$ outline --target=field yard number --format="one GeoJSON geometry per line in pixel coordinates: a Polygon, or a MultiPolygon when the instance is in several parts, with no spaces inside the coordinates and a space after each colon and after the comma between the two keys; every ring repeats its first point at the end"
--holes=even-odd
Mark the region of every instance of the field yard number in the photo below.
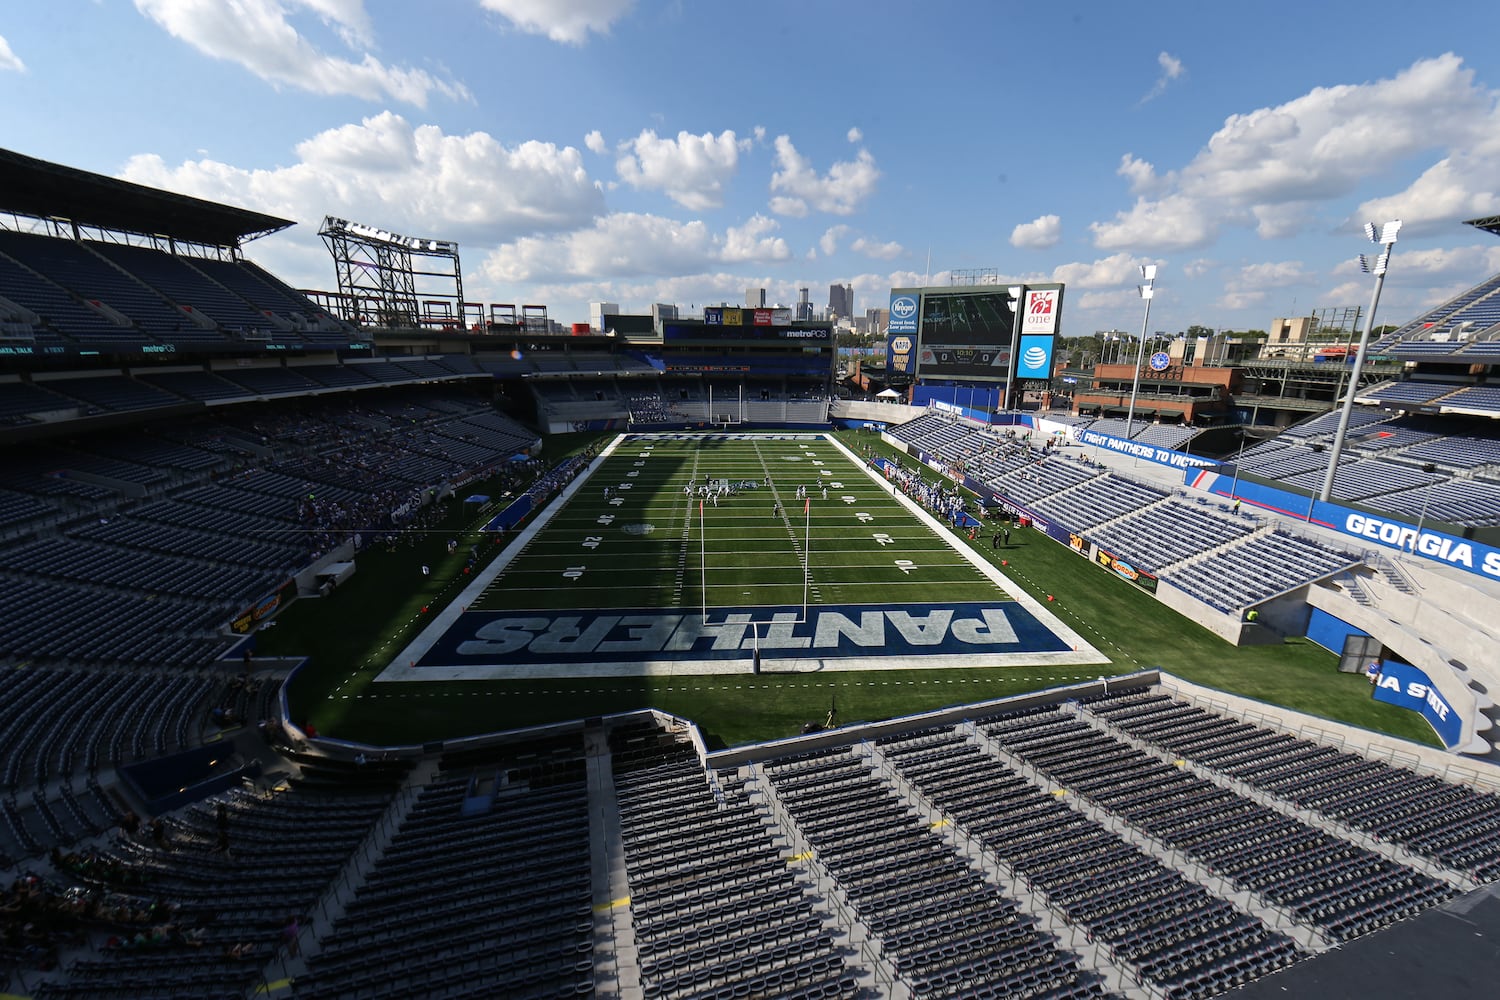
{"type": "Polygon", "coordinates": [[[876,542],[882,546],[894,544],[894,540],[890,534],[884,533],[874,533],[872,536],[876,542]]]}
{"type": "MultiPolygon", "coordinates": [[[[633,488],[633,484],[629,483],[618,483],[618,489],[623,490],[629,490],[633,488]]],[[[634,473],[630,473],[629,475],[634,475],[634,473]]]]}
{"type": "Polygon", "coordinates": [[[913,561],[905,559],[897,559],[894,564],[904,573],[908,574],[917,566],[913,561]]]}
{"type": "Polygon", "coordinates": [[[874,520],[874,516],[866,512],[856,512],[855,517],[862,523],[867,523],[874,520]]]}
{"type": "Polygon", "coordinates": [[[852,504],[858,501],[854,495],[843,495],[839,498],[847,504],[852,504]]]}
{"type": "MultiPolygon", "coordinates": [[[[631,471],[626,474],[627,478],[634,478],[639,475],[639,471],[631,471]]],[[[628,484],[622,484],[620,488],[628,488],[628,484]]]]}
{"type": "Polygon", "coordinates": [[[581,546],[589,549],[596,549],[603,540],[602,536],[587,536],[581,546]]]}
{"type": "Polygon", "coordinates": [[[837,481],[826,484],[830,487],[836,489],[843,489],[845,485],[841,482],[835,482],[837,481]]]}
{"type": "Polygon", "coordinates": [[[623,498],[616,496],[609,501],[610,506],[621,506],[624,502],[623,498]]]}
{"type": "Polygon", "coordinates": [[[581,577],[586,569],[586,566],[569,566],[561,575],[567,579],[576,580],[581,577]]]}
{"type": "Polygon", "coordinates": [[[615,516],[610,514],[604,514],[597,518],[596,523],[607,526],[611,524],[615,518],[615,516]]]}
{"type": "Polygon", "coordinates": [[[634,466],[639,468],[644,466],[646,462],[640,461],[636,461],[638,462],[633,463],[634,466]]]}

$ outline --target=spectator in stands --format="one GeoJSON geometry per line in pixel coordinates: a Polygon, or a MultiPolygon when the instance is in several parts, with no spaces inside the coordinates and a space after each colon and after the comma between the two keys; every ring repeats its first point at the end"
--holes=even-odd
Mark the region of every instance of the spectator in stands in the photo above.
{"type": "Polygon", "coordinates": [[[301,929],[298,916],[292,915],[281,929],[281,941],[286,948],[289,956],[296,957],[300,955],[300,937],[301,929]]]}

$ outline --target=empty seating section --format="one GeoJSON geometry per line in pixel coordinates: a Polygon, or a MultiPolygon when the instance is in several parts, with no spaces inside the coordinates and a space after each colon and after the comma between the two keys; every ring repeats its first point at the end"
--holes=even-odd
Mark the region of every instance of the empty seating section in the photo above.
{"type": "Polygon", "coordinates": [[[643,995],[647,998],[718,996],[854,997],[855,978],[846,971],[830,926],[815,911],[795,872],[773,842],[761,816],[735,781],[715,794],[691,746],[656,730],[625,727],[611,733],[615,783],[643,995]]]}
{"type": "Polygon", "coordinates": [[[1439,436],[1432,432],[1408,426],[1398,420],[1384,424],[1372,425],[1365,429],[1353,431],[1348,435],[1346,447],[1355,452],[1374,453],[1404,448],[1431,440],[1439,436]]]}
{"type": "Polygon", "coordinates": [[[299,373],[295,370],[276,367],[225,369],[218,372],[220,376],[240,386],[251,395],[262,396],[306,394],[324,387],[317,382],[299,373]]]}
{"type": "MultiPolygon", "coordinates": [[[[83,772],[94,774],[101,766],[181,749],[187,745],[192,734],[187,720],[198,717],[215,685],[205,674],[183,675],[152,671],[32,669],[14,672],[7,680],[5,705],[0,710],[0,787],[10,793],[24,786],[42,786],[54,778],[70,779],[83,772]]],[[[98,817],[93,824],[69,838],[99,832],[98,817]]]]}
{"type": "Polygon", "coordinates": [[[1371,399],[1383,402],[1396,402],[1427,403],[1454,391],[1457,387],[1452,384],[1417,381],[1395,381],[1382,384],[1360,394],[1360,399],[1371,399]]]}
{"type": "Polygon", "coordinates": [[[1404,339],[1425,336],[1431,331],[1449,328],[1455,323],[1471,317],[1466,310],[1474,304],[1500,289],[1500,274],[1486,280],[1437,307],[1423,314],[1377,341],[1372,347],[1379,352],[1404,339]]]}
{"type": "Polygon", "coordinates": [[[1050,709],[983,721],[980,727],[985,735],[1059,784],[1121,817],[1164,844],[1209,866],[1211,870],[1294,914],[1299,921],[1316,926],[1334,940],[1348,940],[1424,910],[1454,895],[1447,884],[1283,815],[1119,741],[1062,710],[1050,709]]]}
{"type": "Polygon", "coordinates": [[[5,288],[4,297],[38,315],[43,325],[40,335],[59,342],[83,345],[137,346],[150,340],[127,324],[118,323],[85,303],[60,285],[27,266],[24,243],[18,246],[13,240],[14,234],[0,232],[0,288],[5,288]]]}
{"type": "Polygon", "coordinates": [[[1055,496],[1038,499],[1031,504],[1037,513],[1053,519],[1075,531],[1089,530],[1164,499],[1169,495],[1161,490],[1117,476],[1107,474],[1092,478],[1084,486],[1055,496]]]}
{"type": "Polygon", "coordinates": [[[133,587],[123,590],[0,574],[0,657],[93,664],[110,663],[173,667],[201,665],[224,649],[226,641],[214,631],[239,607],[195,597],[154,597],[133,587]]]}
{"type": "Polygon", "coordinates": [[[1000,493],[1018,503],[1028,506],[1043,498],[1084,483],[1101,475],[1100,471],[1058,456],[1049,456],[1023,465],[991,481],[990,485],[1000,493]]]}
{"type": "Polygon", "coordinates": [[[1135,440],[1175,450],[1182,450],[1200,431],[1190,426],[1163,424],[1147,424],[1134,435],[1135,440]]]}
{"type": "Polygon", "coordinates": [[[182,405],[182,399],[150,384],[121,376],[65,379],[46,382],[44,386],[49,390],[83,402],[96,411],[119,412],[182,405]]]}
{"type": "Polygon", "coordinates": [[[1484,437],[1465,434],[1452,434],[1412,447],[1403,453],[1404,458],[1420,461],[1430,461],[1438,465],[1461,470],[1475,469],[1487,465],[1500,465],[1500,441],[1492,437],[1484,437]]]}
{"type": "Polygon", "coordinates": [[[1429,858],[1484,883],[1500,878],[1500,798],[1382,762],[1218,715],[1152,691],[1088,702],[1088,709],[1130,735],[1292,802],[1429,858]]]}
{"type": "Polygon", "coordinates": [[[1153,573],[1180,561],[1246,537],[1255,529],[1255,522],[1249,518],[1226,516],[1207,505],[1173,497],[1162,503],[1149,505],[1113,524],[1094,530],[1090,539],[1109,551],[1125,554],[1137,568],[1153,573]]]}
{"type": "Polygon", "coordinates": [[[1204,558],[1176,566],[1161,574],[1161,578],[1220,611],[1234,613],[1311,582],[1334,574],[1355,564],[1359,559],[1348,553],[1329,549],[1316,542],[1278,530],[1263,531],[1230,545],[1204,558]]]}
{"type": "Polygon", "coordinates": [[[192,558],[156,553],[147,554],[106,544],[91,538],[87,540],[62,537],[40,539],[9,547],[0,557],[0,572],[31,579],[60,579],[112,586],[149,596],[176,595],[222,601],[248,600],[285,582],[286,573],[231,565],[217,565],[192,558]]]}
{"type": "Polygon", "coordinates": [[[146,838],[118,840],[108,848],[96,850],[90,864],[72,875],[83,888],[118,892],[134,908],[145,910],[153,899],[171,908],[172,923],[196,932],[197,942],[170,940],[149,948],[104,948],[97,958],[80,959],[69,966],[66,984],[45,983],[34,992],[38,1000],[239,995],[258,981],[261,968],[274,954],[273,940],[291,915],[305,917],[390,802],[391,791],[330,792],[295,790],[267,798],[237,791],[224,793],[166,818],[165,844],[146,838]],[[217,806],[224,805],[231,854],[217,851],[217,806]],[[225,950],[243,942],[254,946],[244,958],[229,957],[225,950]]]}
{"type": "MultiPolygon", "coordinates": [[[[1326,474],[1330,453],[1297,444],[1274,452],[1253,453],[1248,450],[1241,458],[1240,467],[1243,472],[1265,479],[1279,480],[1304,473],[1314,472],[1320,475],[1326,474]]],[[[1341,463],[1355,461],[1354,456],[1346,452],[1341,457],[1341,463]]]]}
{"type": "Polygon", "coordinates": [[[181,312],[170,305],[159,293],[100,257],[88,244],[68,240],[10,232],[0,232],[0,250],[88,302],[97,302],[128,318],[148,338],[180,342],[205,341],[218,344],[223,339],[216,331],[200,330],[181,312]]]}
{"type": "Polygon", "coordinates": [[[35,383],[12,381],[0,382],[0,426],[15,425],[31,423],[31,415],[78,409],[78,401],[59,394],[35,383]]]}
{"type": "MultiPolygon", "coordinates": [[[[1291,440],[1310,440],[1323,435],[1331,436],[1336,432],[1341,413],[1335,411],[1322,414],[1282,431],[1281,437],[1291,440]]],[[[1383,411],[1356,407],[1351,411],[1348,426],[1350,433],[1359,428],[1389,419],[1389,414],[1383,411]]]]}
{"type": "Polygon", "coordinates": [[[1435,483],[1431,486],[1380,496],[1381,509],[1403,517],[1415,524],[1425,518],[1429,521],[1442,521],[1474,527],[1488,527],[1500,525],[1500,484],[1477,479],[1452,479],[1435,483]]]}
{"type": "Polygon", "coordinates": [[[590,892],[588,801],[580,745],[573,752],[574,767],[543,780],[528,780],[501,761],[486,768],[445,772],[425,785],[344,912],[293,984],[297,1000],[371,995],[552,997],[593,995],[593,915],[590,892]],[[479,815],[464,815],[465,797],[480,776],[493,783],[493,806],[479,815]]]}
{"type": "Polygon", "coordinates": [[[1491,412],[1500,412],[1500,386],[1485,385],[1466,388],[1443,399],[1441,405],[1445,408],[1450,408],[1491,412]]]}
{"type": "MultiPolygon", "coordinates": [[[[1332,484],[1331,497],[1337,500],[1359,500],[1411,488],[1419,487],[1446,479],[1446,475],[1425,473],[1419,468],[1394,462],[1375,460],[1358,460],[1341,464],[1332,484]]],[[[1285,485],[1298,489],[1317,491],[1326,473],[1319,471],[1286,477],[1281,480],[1285,485]]]]}
{"type": "Polygon", "coordinates": [[[175,395],[189,400],[206,402],[210,400],[243,399],[249,395],[246,389],[207,371],[182,371],[178,372],[146,373],[138,376],[140,382],[156,386],[175,395]]]}
{"type": "Polygon", "coordinates": [[[210,279],[235,293],[257,312],[271,311],[287,319],[297,316],[310,321],[322,316],[321,311],[310,301],[253,263],[194,259],[191,265],[210,279]]]}
{"type": "Polygon", "coordinates": [[[847,747],[770,761],[765,767],[772,791],[878,942],[885,957],[916,996],[990,997],[1021,993],[1091,995],[1099,990],[1097,983],[1081,982],[1076,959],[1045,940],[1013,901],[988,882],[877,776],[868,760],[847,747]]]}
{"type": "Polygon", "coordinates": [[[1286,966],[1302,957],[1291,941],[1156,860],[1034,785],[991,755],[965,733],[946,728],[879,740],[880,749],[902,777],[957,823],[1071,923],[1106,943],[1116,963],[1127,967],[1172,997],[1212,996],[1286,966]]]}
{"type": "Polygon", "coordinates": [[[218,327],[225,330],[270,332],[274,325],[263,313],[251,308],[242,298],[208,278],[188,259],[141,247],[116,244],[90,243],[89,248],[117,264],[151,286],[180,308],[205,316],[218,327]]]}

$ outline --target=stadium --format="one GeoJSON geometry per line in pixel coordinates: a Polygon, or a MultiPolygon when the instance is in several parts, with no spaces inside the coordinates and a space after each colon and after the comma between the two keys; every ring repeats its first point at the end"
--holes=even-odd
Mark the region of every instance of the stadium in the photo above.
{"type": "MultiPolygon", "coordinates": [[[[1333,462],[1336,414],[1320,414],[1207,457],[1214,426],[971,405],[1021,371],[995,331],[1054,336],[1062,287],[1045,286],[1048,328],[1023,327],[1017,295],[992,288],[911,289],[911,375],[932,405],[912,407],[837,398],[832,328],[767,308],[707,307],[700,316],[605,314],[606,330],[558,332],[541,306],[468,301],[454,244],[325,219],[338,290],[298,290],[248,259],[249,243],[292,222],[0,152],[0,662],[8,668],[0,711],[0,841],[7,992],[24,997],[1121,997],[1479,995],[1495,980],[1500,828],[1490,694],[1500,682],[1490,613],[1500,581],[1500,400],[1488,382],[1500,350],[1500,275],[1400,327],[1371,349],[1401,362],[1396,375],[1357,384],[1346,453],[1333,462]],[[1332,498],[1315,489],[1332,463],[1332,498]]],[[[1156,415],[1211,379],[1185,358],[1163,354],[1156,415]]]]}

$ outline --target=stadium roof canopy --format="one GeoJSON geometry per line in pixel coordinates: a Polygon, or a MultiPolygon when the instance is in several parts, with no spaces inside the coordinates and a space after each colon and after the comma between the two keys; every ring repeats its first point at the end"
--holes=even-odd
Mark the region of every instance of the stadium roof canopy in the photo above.
{"type": "Polygon", "coordinates": [[[264,214],[165,191],[33,158],[0,148],[0,210],[49,219],[64,219],[78,224],[228,247],[289,227],[295,223],[264,214]]]}
{"type": "Polygon", "coordinates": [[[1493,235],[1500,235],[1500,216],[1489,216],[1465,221],[1465,224],[1469,225],[1493,235]]]}

